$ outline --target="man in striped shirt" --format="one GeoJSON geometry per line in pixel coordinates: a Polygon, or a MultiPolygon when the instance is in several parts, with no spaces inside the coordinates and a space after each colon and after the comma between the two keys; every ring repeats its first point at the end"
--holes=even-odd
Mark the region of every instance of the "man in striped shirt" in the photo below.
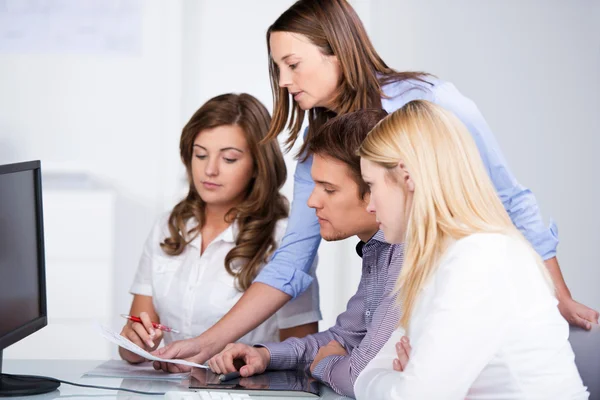
{"type": "Polygon", "coordinates": [[[321,236],[328,241],[345,239],[355,234],[360,240],[356,250],[362,258],[362,275],[357,292],[348,302],[346,311],[337,317],[336,324],[326,331],[300,338],[290,338],[280,343],[257,344],[254,348],[243,344],[229,344],[224,350],[209,361],[210,368],[217,374],[236,371],[233,365],[233,359],[243,359],[246,365],[239,370],[244,377],[270,370],[302,368],[340,394],[354,397],[353,385],[359,374],[387,341],[396,327],[400,317],[394,290],[403,259],[403,252],[401,246],[386,243],[374,215],[367,212],[369,191],[360,174],[360,161],[355,152],[368,133],[386,114],[384,110],[363,110],[335,118],[325,123],[308,145],[308,155],[313,157],[311,173],[315,186],[307,204],[315,210],[319,219],[321,236]]]}

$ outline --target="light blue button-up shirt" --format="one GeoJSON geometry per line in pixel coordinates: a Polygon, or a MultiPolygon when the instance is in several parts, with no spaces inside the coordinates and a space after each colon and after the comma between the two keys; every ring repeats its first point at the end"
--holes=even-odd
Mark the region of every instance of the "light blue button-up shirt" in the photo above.
{"type": "MultiPolygon", "coordinates": [[[[383,88],[387,98],[382,99],[382,106],[389,114],[413,100],[421,99],[433,102],[452,112],[466,125],[474,139],[488,173],[504,206],[516,227],[521,231],[540,255],[545,259],[555,257],[558,243],[557,228],[552,221],[549,227],[544,224],[535,197],[531,191],[518,183],[510,171],[492,132],[475,104],[459,92],[452,84],[428,77],[426,83],[412,80],[390,83],[383,88]]],[[[255,280],[269,285],[295,297],[307,289],[312,280],[307,272],[312,264],[321,240],[319,224],[314,209],[307,207],[307,201],[314,187],[310,172],[312,164],[312,156],[304,162],[298,162],[294,176],[294,193],[287,231],[280,246],[255,280]]]]}

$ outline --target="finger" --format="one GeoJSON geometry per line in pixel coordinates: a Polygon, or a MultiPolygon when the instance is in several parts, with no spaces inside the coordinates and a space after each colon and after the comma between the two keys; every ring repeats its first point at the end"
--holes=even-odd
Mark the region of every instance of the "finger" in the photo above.
{"type": "Polygon", "coordinates": [[[231,343],[227,344],[223,350],[224,351],[230,350],[231,348],[235,346],[235,343],[231,343]]]}
{"type": "Polygon", "coordinates": [[[176,357],[179,352],[177,343],[178,344],[180,342],[174,342],[172,343],[167,345],[152,352],[150,353],[158,357],[168,359],[179,358],[177,357],[176,357]]]}
{"type": "Polygon", "coordinates": [[[214,362],[214,357],[208,361],[208,365],[211,371],[215,373],[219,373],[215,371],[216,365],[214,362]]]}
{"type": "Polygon", "coordinates": [[[168,372],[171,373],[180,373],[185,372],[185,368],[186,367],[171,363],[164,363],[167,364],[168,372]]]}
{"type": "Polygon", "coordinates": [[[408,362],[409,357],[407,352],[402,343],[397,343],[396,345],[397,359],[399,362],[403,370],[404,368],[408,362]]]}
{"type": "Polygon", "coordinates": [[[127,334],[126,338],[139,347],[143,349],[145,349],[147,345],[143,343],[142,339],[139,336],[135,331],[131,330],[127,333],[127,334]]]}
{"type": "Polygon", "coordinates": [[[225,364],[223,360],[223,354],[220,354],[219,356],[215,358],[215,362],[219,371],[219,373],[224,374],[228,372],[225,366],[225,364]]]}
{"type": "Polygon", "coordinates": [[[144,347],[154,348],[154,342],[150,336],[149,335],[144,325],[141,324],[136,322],[137,323],[132,324],[132,329],[140,338],[145,344],[144,347]]]}
{"type": "Polygon", "coordinates": [[[573,324],[582,328],[586,330],[591,330],[591,323],[586,319],[582,318],[577,315],[574,315],[572,318],[572,322],[573,324]]]}
{"type": "Polygon", "coordinates": [[[217,362],[217,359],[220,358],[220,354],[214,356],[209,362],[210,367],[213,372],[217,374],[221,374],[222,372],[217,362]]]}
{"type": "Polygon", "coordinates": [[[592,309],[588,308],[587,307],[584,311],[578,312],[577,313],[578,316],[592,323],[594,323],[598,324],[599,315],[598,312],[592,309]]]}
{"type": "Polygon", "coordinates": [[[253,360],[252,362],[248,363],[240,369],[240,375],[243,377],[249,377],[261,372],[263,371],[260,371],[261,367],[260,362],[257,360],[253,360]]]}
{"type": "Polygon", "coordinates": [[[226,373],[234,372],[238,370],[234,365],[234,359],[233,354],[235,354],[231,351],[227,351],[222,354],[222,360],[226,373]]]}
{"type": "Polygon", "coordinates": [[[152,340],[155,337],[156,333],[151,321],[150,317],[147,312],[141,312],[140,315],[140,319],[142,320],[142,324],[148,333],[148,334],[152,340]]]}
{"type": "Polygon", "coordinates": [[[403,369],[399,360],[398,359],[394,359],[393,362],[393,368],[395,371],[402,372],[403,370],[403,369]]]}

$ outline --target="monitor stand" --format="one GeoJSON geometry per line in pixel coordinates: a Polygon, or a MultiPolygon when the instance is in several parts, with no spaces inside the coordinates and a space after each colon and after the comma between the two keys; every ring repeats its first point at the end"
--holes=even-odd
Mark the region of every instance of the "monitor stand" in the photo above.
{"type": "Polygon", "coordinates": [[[23,396],[39,394],[51,392],[55,390],[60,386],[60,382],[41,377],[25,375],[8,375],[2,374],[2,350],[0,350],[0,397],[19,396],[23,396]]]}

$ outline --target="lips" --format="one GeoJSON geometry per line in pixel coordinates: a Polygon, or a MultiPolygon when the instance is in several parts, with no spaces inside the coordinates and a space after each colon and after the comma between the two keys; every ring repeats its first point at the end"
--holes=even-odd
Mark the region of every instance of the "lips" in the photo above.
{"type": "Polygon", "coordinates": [[[210,189],[214,189],[220,187],[221,185],[211,182],[205,181],[202,183],[204,187],[210,189]]]}
{"type": "Polygon", "coordinates": [[[289,93],[293,96],[294,100],[296,100],[297,102],[298,97],[303,93],[302,91],[299,91],[295,92],[291,92],[289,93]]]}
{"type": "Polygon", "coordinates": [[[324,222],[328,222],[326,219],[322,218],[321,217],[317,215],[317,216],[319,223],[324,222]]]}

